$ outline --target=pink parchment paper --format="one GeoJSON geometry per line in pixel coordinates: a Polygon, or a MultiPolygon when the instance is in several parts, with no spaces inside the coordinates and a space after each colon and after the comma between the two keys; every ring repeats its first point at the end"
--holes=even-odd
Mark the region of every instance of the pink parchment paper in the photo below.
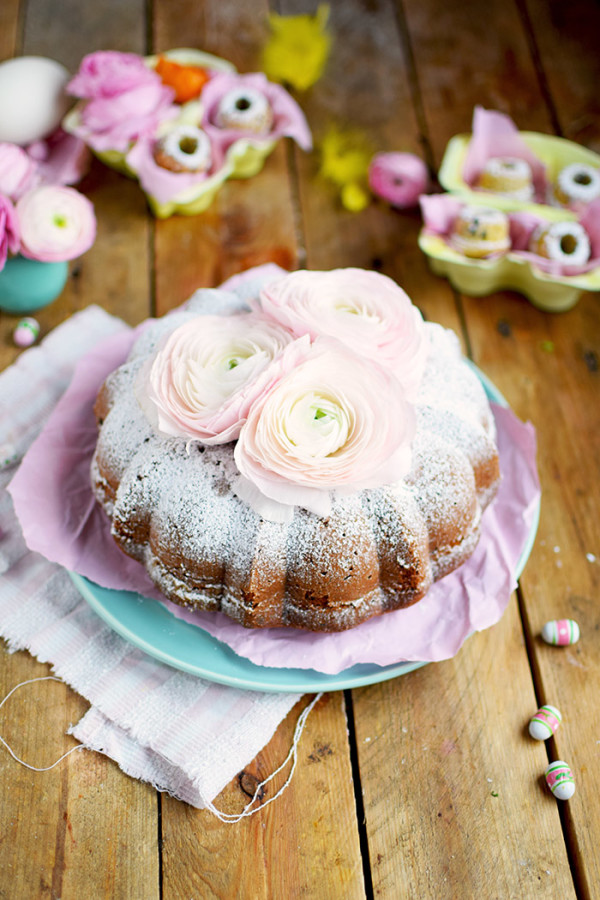
{"type": "Polygon", "coordinates": [[[97,433],[92,407],[102,380],[125,359],[139,331],[126,330],[103,342],[79,363],[71,384],[57,405],[49,421],[25,457],[9,487],[28,547],[107,588],[133,591],[162,600],[175,615],[202,628],[243,656],[262,666],[309,668],[332,675],[360,662],[388,665],[404,660],[433,661],[453,657],[469,634],[492,626],[501,618],[515,584],[515,567],[535,525],[539,499],[539,485],[535,463],[536,445],[533,426],[521,423],[509,410],[495,406],[503,480],[495,503],[484,513],[482,537],[469,562],[431,587],[426,597],[414,606],[373,619],[349,631],[336,634],[315,634],[293,629],[246,629],[219,613],[191,613],[163,599],[140,564],[126,557],[113,542],[107,517],[95,501],[90,488],[89,468],[97,433]]]}
{"type": "Polygon", "coordinates": [[[506,114],[476,106],[473,116],[472,133],[463,167],[463,179],[470,187],[474,187],[477,180],[488,160],[494,157],[513,157],[522,159],[529,163],[531,168],[535,195],[534,200],[540,203],[546,203],[547,185],[546,168],[542,161],[529,149],[511,118],[506,114]]]}

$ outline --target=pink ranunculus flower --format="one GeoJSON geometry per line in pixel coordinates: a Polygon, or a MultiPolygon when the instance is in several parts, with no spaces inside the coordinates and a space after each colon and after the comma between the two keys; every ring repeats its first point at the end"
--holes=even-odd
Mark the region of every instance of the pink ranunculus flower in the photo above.
{"type": "Polygon", "coordinates": [[[0,271],[4,268],[9,253],[14,254],[18,253],[20,248],[20,233],[19,224],[15,209],[10,199],[4,195],[0,193],[0,271]]]}
{"type": "Polygon", "coordinates": [[[139,402],[153,425],[163,434],[199,441],[206,444],[220,444],[235,440],[254,400],[270,384],[269,367],[293,338],[285,328],[259,314],[249,312],[231,316],[202,315],[194,318],[176,328],[167,338],[156,354],[150,366],[142,372],[136,390],[139,402]]]}
{"type": "Polygon", "coordinates": [[[300,270],[266,286],[261,293],[257,306],[267,315],[284,325],[295,335],[309,334],[313,340],[319,335],[333,336],[360,354],[391,370],[402,384],[410,401],[415,397],[423,375],[429,348],[428,336],[420,313],[403,290],[389,278],[376,272],[349,268],[322,272],[300,270]]]}
{"type": "Polygon", "coordinates": [[[172,89],[164,85],[158,74],[144,64],[144,60],[134,54],[125,54],[114,51],[100,51],[84,58],[78,73],[67,86],[68,92],[85,100],[80,111],[80,122],[71,130],[99,153],[110,149],[125,153],[132,143],[140,137],[154,134],[159,124],[163,119],[175,116],[178,112],[172,104],[174,93],[172,89]]]}
{"type": "Polygon", "coordinates": [[[2,142],[0,146],[0,192],[15,201],[34,185],[36,178],[36,165],[24,149],[15,144],[2,142]]]}
{"type": "Polygon", "coordinates": [[[374,194],[387,202],[392,206],[400,209],[414,207],[418,205],[419,196],[426,191],[429,180],[427,168],[424,162],[414,154],[402,152],[388,152],[376,154],[370,162],[368,177],[371,190],[374,194]]]}
{"type": "Polygon", "coordinates": [[[251,408],[234,450],[234,458],[241,476],[233,485],[234,491],[263,517],[276,520],[289,520],[292,506],[300,506],[320,516],[328,516],[331,506],[331,491],[345,493],[399,481],[409,472],[411,461],[411,443],[415,433],[415,415],[413,406],[407,402],[401,385],[389,371],[358,355],[333,338],[319,337],[311,347],[306,336],[290,345],[271,368],[277,371],[277,378],[251,408]]]}
{"type": "Polygon", "coordinates": [[[80,256],[92,246],[96,233],[96,220],[93,205],[89,200],[73,188],[55,185],[45,185],[28,192],[17,202],[16,209],[21,235],[21,252],[23,256],[45,262],[68,261],[80,256]]]}

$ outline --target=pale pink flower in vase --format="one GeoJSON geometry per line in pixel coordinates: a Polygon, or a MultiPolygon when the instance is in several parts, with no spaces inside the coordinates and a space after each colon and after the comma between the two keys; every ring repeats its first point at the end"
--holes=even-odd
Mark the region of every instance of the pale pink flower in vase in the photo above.
{"type": "Polygon", "coordinates": [[[394,207],[401,209],[414,207],[418,205],[420,195],[426,192],[429,181],[429,177],[426,165],[420,158],[413,154],[401,152],[388,152],[376,154],[371,161],[368,175],[370,188],[373,193],[394,207]]]}
{"type": "Polygon", "coordinates": [[[150,422],[162,434],[208,444],[220,444],[235,440],[254,400],[270,382],[269,366],[293,339],[286,329],[256,313],[242,313],[232,316],[201,315],[194,318],[176,328],[163,342],[149,366],[142,372],[136,387],[138,400],[150,422]]]}
{"type": "Polygon", "coordinates": [[[26,151],[16,144],[2,142],[0,146],[0,193],[15,201],[36,184],[37,166],[29,157],[26,151]]]}
{"type": "Polygon", "coordinates": [[[68,274],[68,262],[86,252],[95,240],[96,222],[93,207],[89,200],[72,188],[46,185],[32,189],[21,197],[12,211],[21,239],[13,238],[13,246],[8,248],[16,255],[9,258],[0,276],[0,308],[11,313],[31,312],[47,305],[57,298],[63,290],[68,274]]]}
{"type": "Polygon", "coordinates": [[[143,136],[154,134],[160,122],[165,118],[174,116],[178,113],[172,103],[175,92],[164,85],[158,74],[147,66],[142,58],[137,55],[112,51],[100,51],[86,56],[82,61],[78,72],[67,87],[68,92],[84,101],[79,112],[79,122],[70,129],[97,152],[110,151],[126,152],[134,141],[143,136]]]}
{"type": "Polygon", "coordinates": [[[20,232],[18,219],[13,205],[9,198],[0,193],[0,270],[4,269],[9,254],[14,254],[18,253],[20,245],[20,232]]]}
{"type": "Polygon", "coordinates": [[[411,464],[411,443],[415,433],[415,414],[399,383],[389,371],[358,355],[334,339],[320,336],[311,346],[305,337],[290,345],[272,367],[277,373],[277,379],[252,406],[235,447],[234,456],[240,475],[233,485],[234,492],[265,518],[277,521],[289,521],[296,505],[323,517],[331,513],[332,493],[344,494],[399,481],[409,472],[411,464]]]}
{"type": "Polygon", "coordinates": [[[18,201],[16,208],[21,234],[21,253],[25,257],[43,262],[56,262],[72,260],[80,256],[90,248],[94,242],[96,234],[96,220],[93,206],[89,200],[73,188],[54,185],[46,185],[34,189],[26,194],[18,201]]]}
{"type": "Polygon", "coordinates": [[[416,396],[426,364],[429,348],[429,340],[421,314],[401,288],[388,277],[376,272],[348,268],[326,272],[296,271],[268,285],[263,289],[255,306],[290,330],[296,337],[307,333],[313,340],[320,334],[334,337],[358,353],[389,369],[402,384],[409,400],[416,396]]]}

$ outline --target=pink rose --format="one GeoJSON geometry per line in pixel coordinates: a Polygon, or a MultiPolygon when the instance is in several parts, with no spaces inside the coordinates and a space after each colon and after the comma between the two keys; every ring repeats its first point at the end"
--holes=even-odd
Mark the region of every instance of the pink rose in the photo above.
{"type": "Polygon", "coordinates": [[[418,205],[419,196],[426,191],[429,179],[427,168],[424,162],[418,157],[410,153],[391,152],[376,154],[371,161],[368,174],[370,187],[373,193],[394,207],[401,208],[409,208],[418,205]]]}
{"type": "Polygon", "coordinates": [[[71,260],[81,255],[91,247],[95,239],[96,231],[96,220],[93,206],[89,200],[73,188],[55,185],[45,185],[26,193],[18,202],[16,208],[21,234],[21,251],[23,256],[45,262],[51,262],[71,260]]]}
{"type": "Polygon", "coordinates": [[[255,313],[243,313],[233,316],[199,315],[175,329],[159,349],[148,371],[143,372],[137,387],[138,399],[151,422],[162,433],[212,444],[226,443],[237,438],[242,424],[254,399],[269,384],[269,365],[293,339],[285,329],[255,313]]]}
{"type": "Polygon", "coordinates": [[[17,199],[24,193],[33,186],[36,178],[36,166],[25,151],[20,146],[10,143],[0,143],[0,192],[13,200],[17,199]]]}
{"type": "Polygon", "coordinates": [[[90,152],[83,141],[59,128],[45,139],[29,144],[26,148],[26,153],[36,167],[42,184],[63,184],[68,185],[77,183],[83,176],[88,171],[91,157],[90,152]]]}
{"type": "Polygon", "coordinates": [[[4,268],[9,252],[15,254],[19,251],[20,245],[19,222],[13,205],[9,198],[0,193],[0,271],[4,268]]]}
{"type": "Polygon", "coordinates": [[[202,93],[203,118],[202,126],[222,147],[223,151],[242,138],[258,144],[278,139],[284,136],[292,137],[303,150],[310,150],[312,146],[312,136],[303,112],[297,103],[284,88],[269,81],[263,73],[253,73],[242,75],[231,73],[217,73],[205,86],[202,93]],[[226,98],[233,96],[233,92],[246,90],[249,92],[248,96],[250,100],[258,95],[258,100],[264,99],[270,118],[266,127],[255,133],[247,128],[229,127],[220,121],[219,113],[226,98]]]}
{"type": "Polygon", "coordinates": [[[326,272],[296,271],[266,286],[262,291],[257,305],[268,315],[286,327],[296,336],[308,333],[313,339],[320,335],[329,335],[336,338],[360,354],[391,370],[403,385],[409,399],[413,399],[418,389],[425,367],[428,352],[428,340],[421,314],[402,289],[389,278],[379,273],[349,268],[326,272]]]}
{"type": "Polygon", "coordinates": [[[141,57],[109,51],[102,51],[85,57],[78,73],[68,86],[69,92],[86,100],[81,109],[79,123],[72,128],[73,132],[98,152],[110,150],[126,152],[131,144],[141,136],[154,134],[161,120],[176,115],[176,109],[172,105],[174,91],[163,84],[158,74],[146,66],[141,57]]]}
{"type": "Polygon", "coordinates": [[[241,476],[233,485],[235,492],[265,518],[288,520],[293,506],[300,506],[320,516],[328,516],[331,506],[331,491],[349,492],[399,481],[408,473],[411,463],[411,442],[415,433],[415,410],[406,400],[401,386],[389,371],[357,355],[334,339],[320,336],[311,347],[305,337],[289,346],[271,368],[277,372],[277,379],[252,406],[235,447],[234,457],[241,476]]]}
{"type": "Polygon", "coordinates": [[[67,90],[71,95],[85,99],[112,98],[160,80],[159,76],[145,64],[144,59],[136,54],[113,51],[99,51],[86,55],[81,62],[79,70],[67,86],[67,90]]]}

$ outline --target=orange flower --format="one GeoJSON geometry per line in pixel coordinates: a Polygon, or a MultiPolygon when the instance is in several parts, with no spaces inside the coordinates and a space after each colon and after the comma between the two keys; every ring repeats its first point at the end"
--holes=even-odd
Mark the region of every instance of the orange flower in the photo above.
{"type": "Polygon", "coordinates": [[[156,67],[156,71],[164,84],[175,90],[175,102],[182,104],[198,97],[209,78],[208,72],[204,68],[197,66],[186,66],[160,55],[156,67]]]}

